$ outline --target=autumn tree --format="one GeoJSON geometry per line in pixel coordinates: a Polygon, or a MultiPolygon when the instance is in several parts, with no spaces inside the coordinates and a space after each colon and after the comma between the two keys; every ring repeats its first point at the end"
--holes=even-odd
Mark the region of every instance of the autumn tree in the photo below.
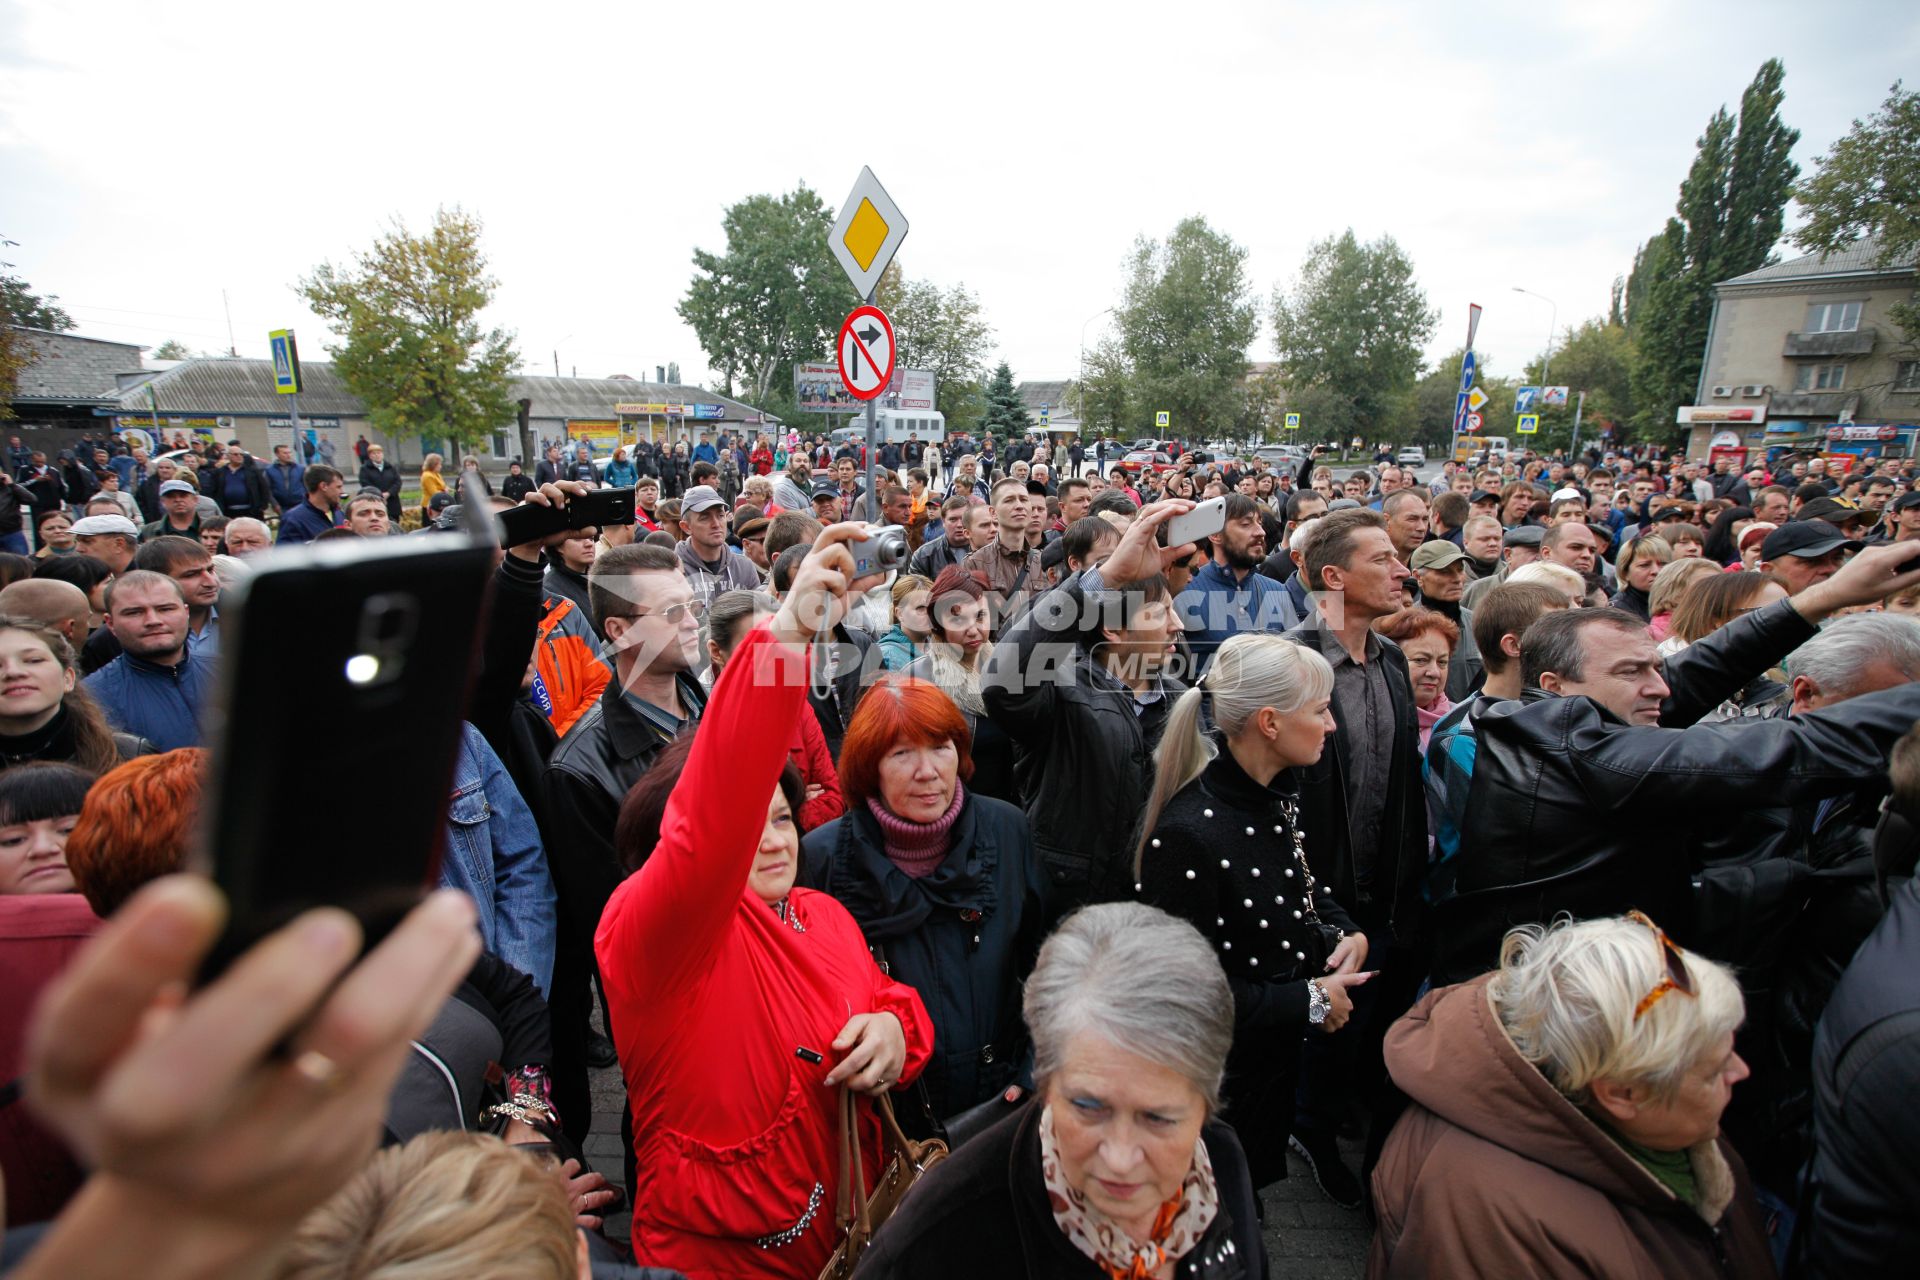
{"type": "Polygon", "coordinates": [[[1247,351],[1257,328],[1257,314],[1245,268],[1246,250],[1198,216],[1182,220],[1164,242],[1139,237],[1130,256],[1122,303],[1115,310],[1115,325],[1130,374],[1129,398],[1142,410],[1170,410],[1176,436],[1200,440],[1231,428],[1244,400],[1241,385],[1248,366],[1247,351]]]}

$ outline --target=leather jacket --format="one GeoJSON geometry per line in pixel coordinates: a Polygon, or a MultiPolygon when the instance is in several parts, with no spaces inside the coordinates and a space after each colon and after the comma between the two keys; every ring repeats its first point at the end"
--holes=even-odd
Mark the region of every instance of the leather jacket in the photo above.
{"type": "Polygon", "coordinates": [[[1667,659],[1664,671],[1670,690],[1658,726],[1627,725],[1588,697],[1557,697],[1532,689],[1520,700],[1483,702],[1470,712],[1478,749],[1467,803],[1478,819],[1463,832],[1455,893],[1434,908],[1435,984],[1462,981],[1494,966],[1501,937],[1514,925],[1547,922],[1563,910],[1580,919],[1643,909],[1686,946],[1696,946],[1692,877],[1701,843],[1688,829],[1714,830],[1733,812],[1822,800],[1884,770],[1888,751],[1920,716],[1920,684],[1864,696],[1803,718],[1701,724],[1700,717],[1814,632],[1784,600],[1736,621],[1667,659]]]}

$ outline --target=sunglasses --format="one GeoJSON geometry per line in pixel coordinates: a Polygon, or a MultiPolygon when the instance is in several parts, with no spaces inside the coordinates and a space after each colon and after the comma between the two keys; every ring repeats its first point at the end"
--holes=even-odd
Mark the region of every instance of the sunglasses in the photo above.
{"type": "Polygon", "coordinates": [[[1666,966],[1666,974],[1636,1006],[1633,1017],[1635,1022],[1670,992],[1677,991],[1690,997],[1696,996],[1692,978],[1684,962],[1684,953],[1652,919],[1636,910],[1628,912],[1628,918],[1648,928],[1656,938],[1666,966]]]}

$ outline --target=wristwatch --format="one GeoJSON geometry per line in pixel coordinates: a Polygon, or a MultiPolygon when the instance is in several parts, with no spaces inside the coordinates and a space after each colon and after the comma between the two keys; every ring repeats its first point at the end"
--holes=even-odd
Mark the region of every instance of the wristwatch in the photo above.
{"type": "Polygon", "coordinates": [[[1317,1026],[1323,1025],[1330,1009],[1330,999],[1323,984],[1317,980],[1309,980],[1308,985],[1309,1003],[1308,1016],[1309,1024],[1317,1026]]]}

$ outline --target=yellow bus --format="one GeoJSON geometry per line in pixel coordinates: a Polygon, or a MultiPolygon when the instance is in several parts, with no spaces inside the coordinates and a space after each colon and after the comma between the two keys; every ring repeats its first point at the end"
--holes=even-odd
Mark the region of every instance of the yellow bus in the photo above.
{"type": "Polygon", "coordinates": [[[1509,451],[1509,438],[1498,436],[1460,435],[1455,437],[1454,461],[1462,463],[1470,461],[1474,456],[1484,453],[1486,461],[1493,462],[1504,461],[1509,451]]]}

